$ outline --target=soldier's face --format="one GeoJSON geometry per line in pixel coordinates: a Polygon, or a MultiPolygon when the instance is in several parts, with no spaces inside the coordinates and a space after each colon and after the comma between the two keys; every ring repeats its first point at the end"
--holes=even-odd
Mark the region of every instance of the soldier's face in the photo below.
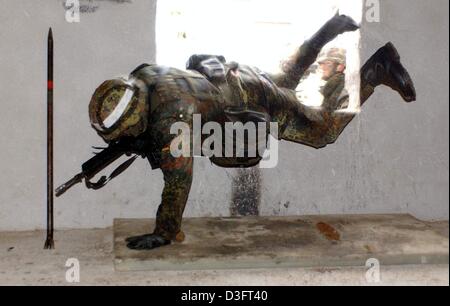
{"type": "Polygon", "coordinates": [[[338,64],[332,61],[327,60],[320,63],[319,64],[320,69],[322,73],[322,78],[323,80],[327,80],[329,79],[338,72],[338,64]]]}

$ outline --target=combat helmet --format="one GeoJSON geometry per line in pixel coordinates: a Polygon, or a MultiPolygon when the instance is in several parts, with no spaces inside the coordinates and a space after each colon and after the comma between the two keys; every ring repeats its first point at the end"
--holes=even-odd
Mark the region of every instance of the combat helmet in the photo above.
{"type": "Polygon", "coordinates": [[[146,87],[141,80],[133,78],[121,77],[103,82],[95,91],[89,104],[89,112],[90,122],[92,126],[103,139],[107,143],[118,139],[125,136],[131,136],[136,137],[141,134],[147,129],[149,108],[147,100],[147,94],[146,87]]]}
{"type": "Polygon", "coordinates": [[[346,50],[342,48],[330,48],[330,49],[323,51],[319,56],[317,62],[320,63],[324,62],[328,60],[332,61],[336,63],[346,65],[346,50]]]}

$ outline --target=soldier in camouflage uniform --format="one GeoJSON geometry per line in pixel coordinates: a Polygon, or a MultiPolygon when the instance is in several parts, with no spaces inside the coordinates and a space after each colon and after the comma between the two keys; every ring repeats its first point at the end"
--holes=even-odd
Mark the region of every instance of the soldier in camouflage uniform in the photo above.
{"type": "MultiPolygon", "coordinates": [[[[164,188],[156,219],[156,227],[153,233],[126,239],[130,249],[150,249],[166,245],[175,240],[182,240],[181,221],[192,183],[193,171],[193,153],[188,157],[174,157],[170,151],[170,144],[179,136],[170,134],[170,127],[177,122],[185,122],[192,130],[194,114],[200,114],[203,123],[213,121],[222,124],[231,121],[277,122],[279,126],[279,138],[319,148],[334,142],[344,128],[353,118],[353,114],[335,112],[325,108],[320,110],[309,108],[297,102],[295,88],[309,66],[315,62],[323,46],[340,34],[359,28],[353,20],[343,15],[337,15],[329,21],[309,40],[305,42],[280,74],[270,75],[254,68],[233,63],[226,63],[223,57],[196,55],[189,60],[187,71],[155,65],[142,65],[133,71],[128,79],[117,79],[105,82],[94,94],[90,104],[90,118],[93,127],[106,142],[113,142],[120,138],[134,139],[140,152],[147,157],[153,169],[161,169],[164,176],[164,188]]],[[[388,44],[377,52],[361,70],[361,103],[365,102],[378,85],[384,84],[399,92],[406,102],[415,99],[414,86],[407,72],[400,63],[398,54],[392,45],[388,44]]],[[[249,167],[258,164],[261,157],[214,157],[210,158],[213,163],[222,167],[249,167]]]]}
{"type": "Polygon", "coordinates": [[[349,96],[347,91],[345,88],[346,49],[337,48],[333,48],[326,51],[320,56],[318,61],[322,74],[322,79],[326,81],[325,85],[322,87],[320,91],[323,97],[322,107],[330,111],[336,110],[341,108],[348,103],[349,96]]]}

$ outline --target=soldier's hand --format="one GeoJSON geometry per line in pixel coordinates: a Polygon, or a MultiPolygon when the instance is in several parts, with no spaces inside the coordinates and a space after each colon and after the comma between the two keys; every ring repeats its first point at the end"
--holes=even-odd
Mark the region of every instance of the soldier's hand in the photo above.
{"type": "Polygon", "coordinates": [[[127,245],[128,248],[136,250],[149,250],[170,244],[172,242],[158,235],[154,234],[148,234],[146,235],[131,237],[130,237],[126,239],[127,245]]]}

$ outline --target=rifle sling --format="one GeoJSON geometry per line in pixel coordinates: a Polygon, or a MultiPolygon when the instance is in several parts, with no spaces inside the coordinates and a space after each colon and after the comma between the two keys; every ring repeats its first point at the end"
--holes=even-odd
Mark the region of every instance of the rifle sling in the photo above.
{"type": "Polygon", "coordinates": [[[124,162],[115,169],[109,176],[110,177],[103,176],[96,182],[91,182],[88,177],[85,180],[86,187],[90,189],[97,190],[102,188],[110,181],[122,173],[128,168],[130,167],[133,162],[137,159],[138,155],[135,155],[124,162]]]}

